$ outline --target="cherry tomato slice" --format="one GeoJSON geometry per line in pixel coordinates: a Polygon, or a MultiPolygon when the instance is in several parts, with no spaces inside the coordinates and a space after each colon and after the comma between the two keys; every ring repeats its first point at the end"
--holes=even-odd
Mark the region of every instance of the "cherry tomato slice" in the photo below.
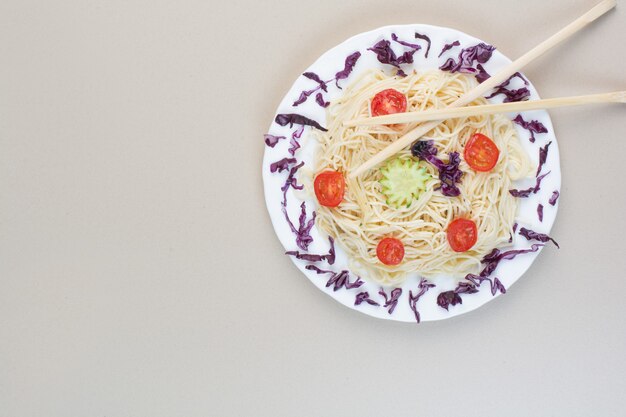
{"type": "Polygon", "coordinates": [[[405,112],[407,109],[407,100],[405,95],[394,89],[386,89],[376,94],[372,100],[371,105],[371,112],[372,116],[377,116],[405,112]]]}
{"type": "Polygon", "coordinates": [[[463,252],[467,251],[473,247],[477,240],[477,228],[475,222],[471,220],[463,218],[457,218],[450,223],[447,230],[447,239],[452,249],[456,252],[463,252]]]}
{"type": "Polygon", "coordinates": [[[324,206],[329,207],[337,207],[343,199],[345,188],[345,181],[342,173],[335,171],[324,171],[317,175],[314,181],[314,190],[319,203],[324,206]]]}
{"type": "Polygon", "coordinates": [[[398,265],[402,260],[404,256],[404,246],[402,242],[398,239],[389,237],[381,240],[377,246],[376,252],[378,258],[383,264],[388,265],[398,265]]]}
{"type": "Polygon", "coordinates": [[[483,172],[490,171],[497,163],[499,156],[499,150],[494,142],[488,137],[480,133],[475,133],[468,141],[465,146],[464,153],[464,159],[473,170],[483,172]]]}

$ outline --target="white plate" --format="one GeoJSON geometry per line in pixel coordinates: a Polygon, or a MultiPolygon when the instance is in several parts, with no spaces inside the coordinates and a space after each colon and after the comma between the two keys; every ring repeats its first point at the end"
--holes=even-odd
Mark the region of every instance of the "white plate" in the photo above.
{"type": "MultiPolygon", "coordinates": [[[[405,71],[439,68],[449,56],[456,60],[461,49],[483,41],[453,29],[419,24],[414,25],[388,26],[354,36],[324,54],[306,70],[317,74],[324,80],[330,79],[343,68],[345,57],[360,50],[361,56],[348,79],[340,80],[340,85],[345,86],[366,69],[381,68],[390,74],[394,68],[378,61],[375,54],[367,49],[382,39],[390,40],[393,32],[401,40],[424,45],[414,56],[414,63],[402,66],[405,71]],[[425,58],[426,43],[414,37],[415,32],[429,36],[432,42],[428,58],[425,58]],[[443,46],[458,39],[461,45],[448,51],[438,58],[443,46]]],[[[543,181],[539,193],[520,199],[519,215],[515,218],[520,225],[541,233],[549,233],[557,213],[558,205],[551,206],[548,201],[553,192],[560,189],[561,178],[558,147],[549,115],[545,110],[521,113],[525,120],[538,120],[548,129],[548,133],[536,135],[536,143],[529,143],[529,132],[516,125],[521,143],[533,163],[537,165],[539,148],[551,141],[547,160],[542,172],[552,171],[543,181]],[[539,222],[536,209],[539,202],[544,205],[544,222],[539,222]]],[[[290,256],[294,263],[319,289],[347,307],[378,318],[410,322],[415,322],[414,313],[409,305],[409,291],[417,292],[419,276],[411,276],[404,282],[400,299],[392,315],[383,306],[385,300],[379,294],[380,284],[361,275],[364,284],[358,289],[342,288],[335,292],[332,287],[326,287],[328,275],[319,275],[305,268],[309,263],[290,256]],[[366,290],[370,297],[381,305],[375,306],[365,303],[355,306],[355,295],[366,290]]],[[[262,169],[267,207],[277,236],[287,251],[300,250],[296,245],[294,236],[281,210],[282,193],[280,189],[287,177],[287,172],[270,173],[269,164],[289,156],[289,140],[298,127],[280,126],[273,121],[267,133],[278,136],[287,136],[273,148],[266,147],[262,169]]],[[[436,299],[441,292],[455,289],[458,280],[442,276],[428,280],[437,285],[424,294],[416,304],[422,321],[445,319],[474,310],[494,298],[488,282],[483,283],[478,293],[462,295],[462,303],[445,310],[437,305],[436,299]]],[[[276,114],[297,113],[326,125],[325,110],[316,103],[314,94],[304,103],[296,107],[291,106],[302,91],[314,88],[318,84],[300,75],[278,107],[276,114]]],[[[491,277],[498,277],[507,290],[528,269],[540,252],[521,255],[501,263],[491,277]]],[[[306,201],[308,219],[318,203],[313,199],[301,199],[290,189],[287,195],[288,214],[297,227],[301,201],[306,201]]],[[[328,236],[314,226],[311,233],[314,240],[307,253],[322,254],[329,252],[328,236]]],[[[316,144],[314,140],[302,141],[302,147],[294,156],[311,168],[314,164],[312,158],[316,144]]],[[[349,270],[347,254],[336,245],[336,262],[331,266],[324,262],[317,264],[321,268],[336,271],[349,270]]],[[[512,61],[496,50],[484,66],[488,73],[493,74],[512,61]]],[[[341,96],[342,91],[330,82],[325,98],[331,102],[341,96]]],[[[513,243],[513,249],[527,249],[533,243],[516,234],[513,243]]],[[[530,178],[516,183],[516,188],[523,189],[534,185],[536,179],[530,178]]],[[[392,47],[398,55],[409,49],[392,41],[392,47]]],[[[531,100],[540,99],[532,84],[530,84],[531,100]]],[[[517,77],[508,87],[519,88],[523,84],[517,77]]],[[[502,94],[489,101],[496,103],[502,101],[502,94]]],[[[302,137],[304,139],[311,128],[307,126],[302,137]]],[[[356,274],[351,274],[351,281],[356,280],[356,274]]],[[[389,294],[393,287],[384,289],[389,294]]],[[[511,120],[517,114],[509,114],[511,120]]]]}

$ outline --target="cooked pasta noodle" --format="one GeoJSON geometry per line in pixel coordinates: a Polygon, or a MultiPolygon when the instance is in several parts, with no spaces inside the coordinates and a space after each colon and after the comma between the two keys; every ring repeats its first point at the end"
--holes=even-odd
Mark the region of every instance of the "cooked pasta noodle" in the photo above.
{"type": "MultiPolygon", "coordinates": [[[[457,197],[448,197],[436,190],[440,183],[437,169],[427,162],[420,162],[430,175],[425,191],[407,207],[394,208],[386,204],[380,185],[381,172],[376,168],[355,179],[346,179],[346,194],[340,206],[335,208],[319,206],[317,213],[317,226],[335,238],[351,259],[351,267],[384,284],[400,284],[408,273],[416,272],[426,277],[442,274],[457,277],[478,272],[481,258],[495,247],[506,245],[510,238],[518,204],[516,199],[508,193],[512,181],[529,175],[533,171],[527,156],[520,144],[512,122],[502,115],[480,115],[464,118],[446,120],[421,138],[434,140],[440,159],[447,161],[448,153],[455,151],[462,155],[464,144],[473,133],[480,132],[491,138],[499,148],[500,156],[496,166],[490,172],[474,172],[462,158],[460,168],[464,173],[459,187],[461,194],[457,197]],[[476,223],[478,231],[478,241],[469,251],[458,253],[451,250],[446,237],[447,225],[456,217],[468,217],[476,223]],[[400,239],[405,246],[405,257],[399,265],[389,266],[383,264],[377,259],[376,248],[381,239],[390,236],[400,239]]],[[[343,127],[343,121],[370,115],[369,102],[375,94],[390,87],[407,95],[408,112],[445,107],[476,85],[475,77],[434,70],[414,73],[402,78],[389,76],[378,70],[371,70],[364,73],[345,89],[344,95],[327,109],[327,132],[315,134],[320,146],[316,160],[315,173],[330,169],[348,173],[383,149],[391,142],[416,126],[415,123],[395,126],[369,126],[343,127]]],[[[408,148],[394,157],[415,159],[408,148]]],[[[486,99],[474,100],[470,105],[486,104],[486,99]]]]}

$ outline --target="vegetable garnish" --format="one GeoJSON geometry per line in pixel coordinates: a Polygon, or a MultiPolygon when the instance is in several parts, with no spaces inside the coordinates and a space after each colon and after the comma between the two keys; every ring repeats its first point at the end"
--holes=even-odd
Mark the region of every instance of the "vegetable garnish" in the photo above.
{"type": "Polygon", "coordinates": [[[464,151],[464,159],[473,170],[483,172],[487,172],[494,168],[498,161],[499,155],[499,150],[495,143],[488,137],[480,133],[475,133],[466,143],[464,151]]]}
{"type": "Polygon", "coordinates": [[[264,136],[264,140],[267,146],[272,148],[281,140],[287,138],[284,136],[277,136],[269,134],[265,134],[264,136]]]}
{"type": "Polygon", "coordinates": [[[555,190],[551,196],[549,200],[549,204],[552,206],[555,206],[558,199],[560,195],[559,191],[557,191],[555,190]]]}
{"type": "Polygon", "coordinates": [[[540,186],[543,179],[552,172],[548,170],[548,172],[537,177],[535,186],[524,190],[510,189],[509,193],[515,197],[523,198],[527,197],[531,194],[536,194],[540,190],[540,186]]]}
{"type": "Polygon", "coordinates": [[[536,175],[538,176],[542,169],[547,159],[549,147],[550,146],[552,142],[548,142],[545,146],[540,148],[539,151],[539,162],[537,171],[536,175]]]}
{"type": "Polygon", "coordinates": [[[538,204],[537,209],[538,219],[539,217],[540,222],[543,222],[543,212],[544,206],[542,204],[538,204]]]}
{"type": "Polygon", "coordinates": [[[403,243],[399,239],[388,237],[381,240],[377,246],[376,251],[378,259],[384,264],[392,266],[400,264],[405,255],[404,247],[403,243]]]}
{"type": "Polygon", "coordinates": [[[405,112],[407,108],[407,100],[404,94],[394,89],[388,89],[381,91],[375,95],[371,102],[371,112],[372,116],[379,116],[405,112]]]}
{"type": "Polygon", "coordinates": [[[334,239],[329,236],[330,248],[328,254],[322,255],[314,254],[302,253],[298,251],[289,251],[285,252],[286,255],[293,256],[298,259],[303,260],[310,262],[314,262],[327,261],[330,265],[334,264],[335,260],[335,256],[334,239]]]}
{"type": "MultiPolygon", "coordinates": [[[[418,49],[413,47],[408,51],[406,51],[398,57],[392,49],[388,40],[383,39],[368,49],[376,54],[378,61],[384,64],[392,65],[398,69],[397,75],[402,76],[406,76],[406,75],[401,68],[400,65],[413,63],[413,56],[418,49]]],[[[396,42],[401,43],[397,39],[396,37],[396,42]]]]}
{"type": "Polygon", "coordinates": [[[345,181],[342,173],[335,171],[324,171],[317,175],[314,181],[314,191],[320,205],[328,207],[337,207],[342,202],[345,190],[345,181]]]}
{"type": "Polygon", "coordinates": [[[467,251],[473,247],[477,240],[477,227],[475,222],[469,219],[463,218],[457,218],[450,223],[447,230],[447,239],[454,252],[463,252],[467,251]]]}
{"type": "Polygon", "coordinates": [[[429,37],[426,35],[415,32],[415,38],[417,39],[421,39],[426,41],[428,45],[426,49],[425,56],[425,58],[428,58],[428,56],[430,49],[431,45],[431,41],[429,37]]]}
{"type": "Polygon", "coordinates": [[[356,295],[354,305],[359,305],[364,302],[366,302],[371,305],[378,306],[380,306],[380,304],[374,300],[372,300],[369,296],[369,294],[366,290],[365,292],[361,292],[356,295]]]}
{"type": "Polygon", "coordinates": [[[529,141],[534,144],[535,140],[535,133],[547,133],[548,131],[546,127],[542,123],[537,120],[532,120],[528,121],[524,120],[520,113],[513,120],[513,122],[519,125],[530,132],[530,136],[529,141]]]}
{"type": "Polygon", "coordinates": [[[431,283],[425,279],[421,278],[418,286],[419,292],[418,290],[414,296],[412,290],[409,291],[409,305],[413,312],[417,323],[420,323],[421,318],[416,306],[418,300],[431,288],[435,287],[435,284],[431,283]]]}
{"type": "Polygon", "coordinates": [[[426,172],[425,168],[421,167],[418,162],[408,159],[396,158],[385,165],[380,171],[383,177],[379,182],[382,186],[382,192],[386,197],[386,201],[387,205],[397,208],[404,206],[409,207],[414,199],[418,198],[421,193],[426,189],[426,181],[431,178],[426,172]]]}
{"type": "Polygon", "coordinates": [[[483,64],[487,62],[491,57],[493,52],[496,48],[493,46],[482,43],[466,48],[462,49],[458,56],[458,63],[453,58],[449,58],[444,64],[438,68],[443,71],[458,72],[468,73],[475,75],[485,70],[480,71],[476,68],[473,67],[474,63],[483,64]]]}
{"type": "Polygon", "coordinates": [[[306,125],[314,127],[326,133],[327,129],[323,127],[317,122],[304,116],[293,113],[289,114],[278,114],[275,119],[275,121],[278,125],[283,126],[290,125],[291,128],[295,124],[306,126],[306,125]]]}
{"type": "Polygon", "coordinates": [[[399,299],[403,291],[402,288],[394,288],[391,292],[389,297],[381,286],[379,294],[384,297],[385,301],[384,308],[388,308],[388,314],[392,314],[396,307],[399,299]]]}
{"type": "Polygon", "coordinates": [[[456,46],[460,46],[460,42],[457,40],[455,40],[455,41],[451,43],[445,44],[438,56],[439,57],[440,57],[447,51],[451,49],[456,46]]]}
{"type": "Polygon", "coordinates": [[[522,227],[519,232],[520,235],[524,237],[528,240],[534,240],[542,242],[546,242],[550,241],[555,244],[556,248],[560,248],[557,242],[552,238],[546,234],[539,233],[526,228],[522,227]]]}
{"type": "Polygon", "coordinates": [[[428,162],[435,166],[439,171],[439,178],[442,184],[436,189],[441,189],[442,194],[449,197],[454,197],[460,195],[460,191],[456,184],[460,183],[463,173],[459,168],[460,158],[458,152],[449,152],[449,162],[445,163],[437,157],[437,150],[432,139],[426,141],[417,141],[412,145],[411,150],[412,154],[420,159],[428,162]]]}

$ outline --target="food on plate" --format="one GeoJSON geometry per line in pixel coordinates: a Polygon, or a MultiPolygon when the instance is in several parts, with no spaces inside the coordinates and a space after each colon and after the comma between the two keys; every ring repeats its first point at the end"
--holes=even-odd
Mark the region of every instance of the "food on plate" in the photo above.
{"type": "MultiPolygon", "coordinates": [[[[416,125],[412,123],[399,125],[343,126],[344,121],[370,116],[445,107],[476,85],[476,77],[463,73],[438,70],[415,71],[403,77],[390,75],[379,69],[367,70],[344,88],[343,95],[326,109],[326,131],[315,130],[313,134],[319,142],[319,150],[315,160],[315,190],[320,206],[317,210],[316,224],[329,235],[348,253],[354,271],[365,271],[364,275],[384,284],[400,284],[408,273],[416,272],[425,277],[431,277],[441,274],[457,277],[479,272],[482,258],[495,248],[509,245],[519,202],[509,191],[514,181],[526,177],[532,177],[536,168],[522,148],[512,120],[502,115],[483,115],[446,120],[414,144],[383,164],[354,179],[341,175],[330,199],[327,193],[318,193],[318,179],[322,176],[351,171],[416,125]]],[[[487,103],[481,97],[470,104],[477,105],[487,103]]]]}

